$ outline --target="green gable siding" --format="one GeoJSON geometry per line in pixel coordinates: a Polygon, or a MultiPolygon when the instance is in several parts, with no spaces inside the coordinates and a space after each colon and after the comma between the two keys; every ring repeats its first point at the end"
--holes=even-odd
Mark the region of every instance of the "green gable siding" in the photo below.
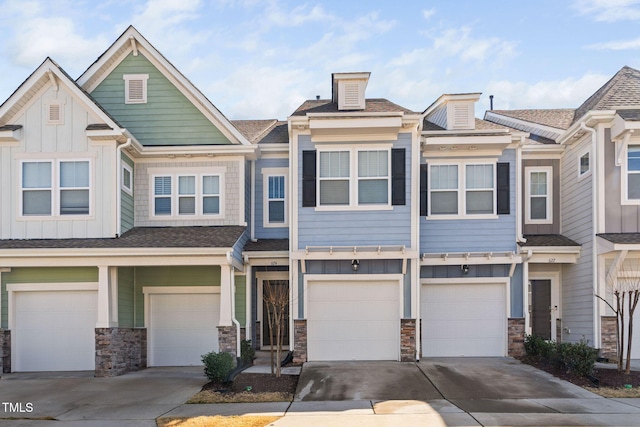
{"type": "Polygon", "coordinates": [[[134,327],[134,291],[135,269],[132,267],[120,267],[118,270],[118,327],[129,328],[134,327]]]}
{"type": "Polygon", "coordinates": [[[246,275],[235,275],[235,317],[238,321],[242,327],[245,327],[246,321],[246,275]]]}
{"type": "Polygon", "coordinates": [[[154,146],[173,145],[196,145],[227,144],[231,143],[170,81],[161,74],[149,60],[139,52],[138,56],[128,55],[90,94],[144,145],[154,146]],[[147,104],[125,104],[125,83],[122,76],[126,74],[148,74],[147,89],[147,104]]]}
{"type": "Polygon", "coordinates": [[[135,287],[134,291],[135,317],[135,327],[144,327],[144,302],[143,287],[156,286],[220,286],[220,281],[221,271],[219,266],[191,266],[177,267],[135,267],[135,287]]]}
{"type": "Polygon", "coordinates": [[[12,268],[11,272],[1,274],[0,292],[2,309],[2,316],[0,320],[0,326],[3,328],[8,328],[8,303],[7,284],[28,283],[57,283],[80,282],[98,282],[98,269],[91,267],[76,268],[70,267],[59,267],[57,268],[12,268]]]}
{"type": "MultiPolygon", "coordinates": [[[[132,195],[121,189],[120,191],[121,197],[121,229],[120,234],[124,233],[134,227],[134,198],[132,195]]],[[[123,162],[130,166],[134,172],[135,176],[135,167],[133,162],[130,158],[123,154],[122,153],[122,158],[123,162]]],[[[134,176],[132,176],[132,188],[135,192],[134,183],[134,176]]]]}

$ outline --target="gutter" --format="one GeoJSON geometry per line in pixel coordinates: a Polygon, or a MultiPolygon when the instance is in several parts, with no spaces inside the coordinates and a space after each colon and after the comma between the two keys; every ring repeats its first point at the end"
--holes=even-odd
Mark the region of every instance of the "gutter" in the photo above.
{"type": "Polygon", "coordinates": [[[592,143],[590,160],[593,163],[590,165],[592,172],[591,176],[592,192],[592,224],[593,230],[592,249],[592,280],[593,302],[593,320],[594,348],[600,348],[600,337],[598,333],[598,307],[599,303],[597,298],[598,288],[597,272],[598,258],[598,254],[596,248],[596,239],[595,237],[598,232],[598,207],[597,174],[597,167],[598,161],[596,153],[597,147],[597,133],[596,129],[586,126],[585,122],[580,122],[580,128],[585,131],[591,132],[592,136],[592,143]]]}
{"type": "MultiPolygon", "coordinates": [[[[122,227],[121,226],[122,217],[121,212],[122,196],[121,192],[122,182],[122,152],[124,148],[131,146],[132,142],[131,138],[127,138],[127,141],[123,144],[118,146],[117,150],[116,193],[116,229],[115,236],[117,237],[120,235],[122,227]]],[[[131,182],[132,188],[134,187],[133,182],[131,182]]],[[[133,175],[131,178],[133,179],[133,175]]]]}

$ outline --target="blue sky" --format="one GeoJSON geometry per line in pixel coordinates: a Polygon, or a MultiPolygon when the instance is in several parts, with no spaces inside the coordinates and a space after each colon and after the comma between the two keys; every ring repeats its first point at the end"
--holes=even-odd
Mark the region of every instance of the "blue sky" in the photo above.
{"type": "Polygon", "coordinates": [[[528,1],[452,0],[446,1],[220,0],[78,0],[0,0],[3,18],[0,24],[0,98],[3,102],[48,55],[58,62],[72,77],[77,78],[131,23],[230,119],[285,118],[306,99],[330,97],[331,72],[371,71],[367,97],[383,97],[411,109],[421,112],[443,93],[483,92],[478,109],[480,113],[489,107],[488,95],[493,94],[496,109],[576,107],[624,65],[640,68],[640,0],[532,0],[528,1]]]}

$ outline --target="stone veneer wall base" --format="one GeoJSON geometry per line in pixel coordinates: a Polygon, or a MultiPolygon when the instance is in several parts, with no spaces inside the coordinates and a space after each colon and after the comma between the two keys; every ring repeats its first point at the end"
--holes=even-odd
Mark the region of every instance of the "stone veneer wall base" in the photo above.
{"type": "Polygon", "coordinates": [[[606,358],[616,361],[618,357],[617,350],[617,336],[616,332],[617,316],[601,316],[601,343],[600,356],[606,358]]]}
{"type": "Polygon", "coordinates": [[[401,362],[416,362],[416,319],[401,319],[401,332],[400,358],[401,362]]]}
{"type": "Polygon", "coordinates": [[[234,358],[238,356],[237,353],[237,336],[236,325],[234,324],[230,326],[218,326],[218,336],[219,352],[226,352],[232,354],[234,358]]]}
{"type": "Polygon", "coordinates": [[[0,329],[0,374],[5,373],[11,373],[11,330],[6,330],[0,329]]]}
{"type": "Polygon", "coordinates": [[[296,363],[303,363],[307,361],[307,323],[306,319],[294,319],[294,339],[293,362],[296,363]]]}
{"type": "Polygon", "coordinates": [[[520,357],[525,355],[524,345],[525,331],[525,318],[508,318],[508,355],[512,357],[520,357]]]}
{"type": "Polygon", "coordinates": [[[147,331],[143,328],[96,328],[95,336],[96,342],[96,358],[95,377],[112,377],[121,375],[127,372],[140,370],[147,367],[147,331]]]}

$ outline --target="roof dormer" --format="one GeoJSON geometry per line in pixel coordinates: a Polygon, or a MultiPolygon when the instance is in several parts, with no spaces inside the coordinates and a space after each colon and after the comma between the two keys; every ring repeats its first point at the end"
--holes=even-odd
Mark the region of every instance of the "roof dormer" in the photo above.
{"type": "Polygon", "coordinates": [[[479,100],[481,93],[470,93],[468,94],[447,94],[443,95],[424,111],[425,117],[431,122],[447,130],[475,130],[475,103],[479,100]]]}
{"type": "Polygon", "coordinates": [[[338,104],[338,111],[349,110],[365,110],[365,91],[370,76],[370,72],[358,72],[356,73],[332,73],[332,98],[333,102],[338,104]]]}

